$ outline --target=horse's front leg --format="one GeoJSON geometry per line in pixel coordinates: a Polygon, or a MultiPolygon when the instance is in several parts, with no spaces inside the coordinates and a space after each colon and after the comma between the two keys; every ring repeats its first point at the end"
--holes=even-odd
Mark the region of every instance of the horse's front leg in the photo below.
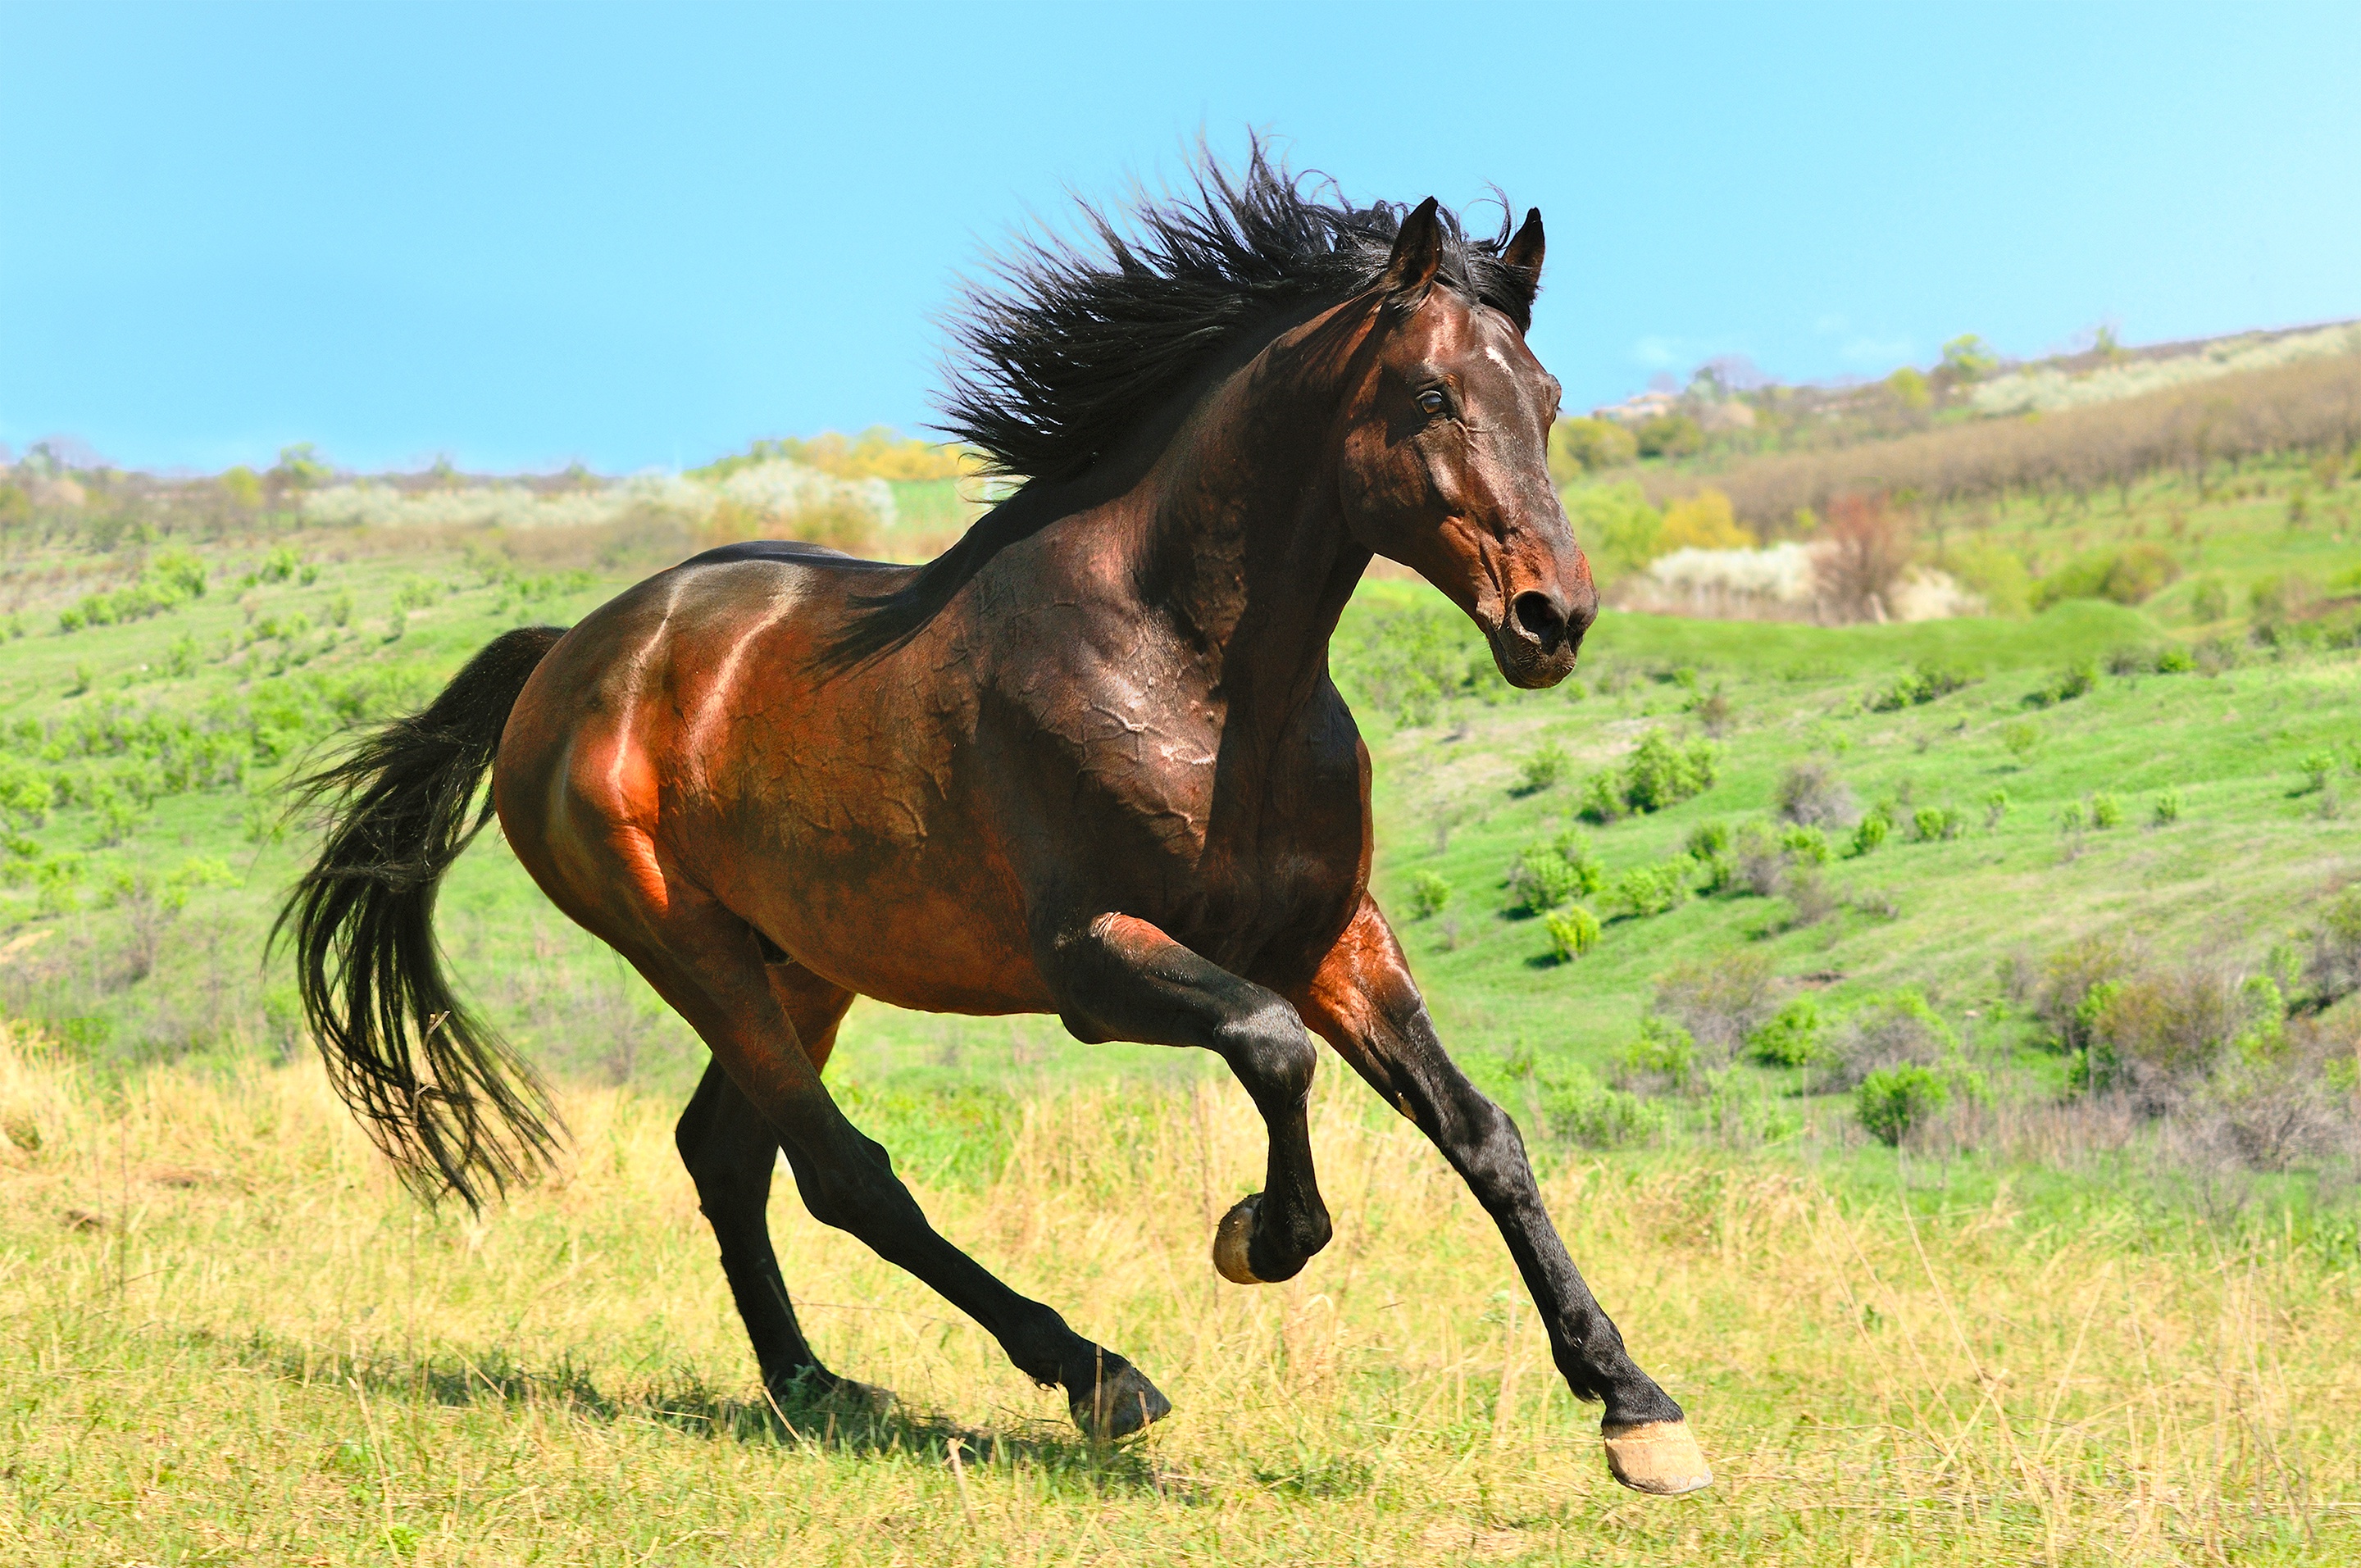
{"type": "Polygon", "coordinates": [[[1392,932],[1373,900],[1367,900],[1296,1002],[1304,1018],[1384,1097],[1426,1133],[1498,1224],[1547,1329],[1556,1364],[1576,1397],[1603,1402],[1609,1462],[1616,1479],[1633,1488],[1669,1496],[1708,1485],[1709,1470],[1677,1404],[1630,1358],[1617,1329],[1587,1288],[1543,1207],[1521,1136],[1510,1116],[1475,1087],[1444,1051],[1392,932]]]}
{"type": "Polygon", "coordinates": [[[1102,914],[1045,933],[1037,957],[1069,1030],[1089,1043],[1114,1039],[1207,1048],[1223,1057],[1262,1113],[1269,1136],[1265,1190],[1233,1207],[1217,1229],[1213,1255],[1218,1271],[1235,1283],[1275,1282],[1291,1277],[1330,1240],[1331,1222],[1317,1188],[1308,1134],[1308,1101],[1318,1053],[1296,1009],[1279,995],[1213,964],[1144,920],[1118,914],[1102,914]]]}

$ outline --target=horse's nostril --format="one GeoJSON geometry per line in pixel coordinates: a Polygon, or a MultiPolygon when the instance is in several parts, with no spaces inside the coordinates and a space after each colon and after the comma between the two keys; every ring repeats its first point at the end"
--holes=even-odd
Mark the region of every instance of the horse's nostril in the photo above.
{"type": "Polygon", "coordinates": [[[1526,634],[1541,643],[1545,652],[1553,651],[1566,634],[1566,621],[1564,613],[1549,597],[1540,592],[1527,592],[1518,596],[1512,604],[1512,612],[1518,625],[1526,634]]]}

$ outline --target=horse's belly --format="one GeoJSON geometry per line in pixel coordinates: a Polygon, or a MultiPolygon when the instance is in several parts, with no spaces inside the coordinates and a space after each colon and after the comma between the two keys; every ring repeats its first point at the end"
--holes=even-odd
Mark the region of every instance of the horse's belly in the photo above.
{"type": "Polygon", "coordinates": [[[946,857],[849,857],[843,865],[823,852],[794,857],[772,892],[746,911],[770,939],[803,966],[849,990],[896,1005],[920,1011],[993,1014],[1054,1010],[1054,1003],[1035,968],[1022,907],[1010,886],[988,866],[954,863],[946,857]]]}

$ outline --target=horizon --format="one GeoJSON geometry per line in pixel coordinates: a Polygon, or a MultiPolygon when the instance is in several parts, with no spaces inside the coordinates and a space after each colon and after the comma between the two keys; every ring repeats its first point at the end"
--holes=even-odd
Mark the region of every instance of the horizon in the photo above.
{"type": "Polygon", "coordinates": [[[211,473],[306,441],[347,471],[558,472],[577,461],[605,475],[695,467],[763,437],[884,426],[925,436],[948,310],[983,251],[1033,223],[1072,233],[1071,192],[1103,203],[1173,178],[1196,134],[1234,162],[1251,127],[1356,199],[1483,203],[1488,181],[1543,212],[1554,242],[1532,341],[1583,411],[1734,354],[1790,386],[1874,379],[1972,332],[2015,360],[2067,351],[2102,324],[2147,345],[2361,317],[2360,214],[2334,199],[2361,143],[2361,14],[2319,5],[2254,22],[2198,10],[2006,9],[1913,18],[1829,7],[1798,19],[1726,10],[1677,40],[1621,12],[1532,10],[1483,31],[1473,49],[1405,55],[1409,7],[1276,16],[1220,5],[1170,19],[1030,9],[975,28],[972,11],[786,16],[754,9],[122,6],[96,12],[11,0],[0,18],[34,72],[0,109],[20,221],[0,235],[0,438],[14,453],[61,434],[130,469],[211,473]]]}

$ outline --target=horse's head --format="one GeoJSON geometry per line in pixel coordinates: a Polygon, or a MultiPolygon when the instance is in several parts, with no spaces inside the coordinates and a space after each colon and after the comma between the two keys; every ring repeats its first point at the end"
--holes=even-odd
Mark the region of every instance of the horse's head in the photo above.
{"type": "MultiPolygon", "coordinates": [[[[1531,353],[1517,320],[1453,287],[1436,285],[1445,241],[1432,198],[1405,219],[1378,289],[1378,320],[1344,433],[1342,490],[1349,527],[1365,548],[1415,569],[1452,599],[1485,631],[1502,675],[1520,687],[1547,687],[1572,671],[1581,638],[1597,615],[1598,596],[1547,471],[1548,435],[1558,411],[1561,387],[1531,353]]],[[[1543,225],[1532,211],[1499,257],[1531,299],[1543,258],[1543,225]]]]}

